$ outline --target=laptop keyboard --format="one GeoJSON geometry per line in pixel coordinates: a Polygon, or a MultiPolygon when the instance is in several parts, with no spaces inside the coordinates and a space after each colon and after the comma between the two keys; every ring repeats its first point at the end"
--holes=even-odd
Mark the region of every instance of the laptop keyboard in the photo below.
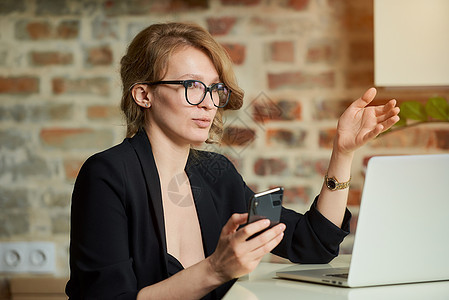
{"type": "Polygon", "coordinates": [[[347,279],[348,277],[348,273],[341,273],[339,274],[327,274],[324,276],[330,277],[334,277],[343,278],[347,279]]]}

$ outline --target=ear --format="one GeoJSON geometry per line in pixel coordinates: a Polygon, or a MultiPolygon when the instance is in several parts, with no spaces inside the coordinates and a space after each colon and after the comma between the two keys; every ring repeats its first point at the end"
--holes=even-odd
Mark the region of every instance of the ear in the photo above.
{"type": "Polygon", "coordinates": [[[148,85],[142,84],[137,84],[132,88],[131,93],[133,98],[136,103],[137,104],[142,107],[147,108],[151,107],[151,90],[148,85]]]}

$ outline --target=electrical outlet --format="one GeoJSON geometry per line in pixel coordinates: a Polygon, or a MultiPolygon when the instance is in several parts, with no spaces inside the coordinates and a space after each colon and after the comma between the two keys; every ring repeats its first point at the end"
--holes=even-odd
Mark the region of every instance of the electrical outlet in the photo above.
{"type": "Polygon", "coordinates": [[[26,267],[27,242],[13,242],[9,243],[0,243],[0,255],[1,259],[0,264],[0,271],[2,272],[15,273],[26,272],[27,266],[26,267]]]}
{"type": "Polygon", "coordinates": [[[49,242],[5,242],[0,244],[0,272],[11,273],[55,273],[55,247],[53,243],[49,242]]]}
{"type": "Polygon", "coordinates": [[[28,244],[28,271],[34,273],[55,273],[55,247],[53,243],[47,242],[33,242],[28,244]]]}

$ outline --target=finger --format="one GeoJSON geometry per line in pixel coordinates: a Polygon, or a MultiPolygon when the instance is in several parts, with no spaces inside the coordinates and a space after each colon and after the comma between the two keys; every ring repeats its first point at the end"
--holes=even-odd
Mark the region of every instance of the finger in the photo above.
{"type": "Polygon", "coordinates": [[[381,115],[393,110],[399,110],[399,107],[395,107],[396,105],[396,101],[397,100],[393,99],[388,102],[388,103],[384,105],[376,106],[375,109],[376,115],[381,115]]]}
{"type": "Polygon", "coordinates": [[[248,241],[248,245],[249,249],[256,249],[262,246],[268,242],[270,241],[281,233],[285,231],[286,225],[282,223],[280,223],[267,230],[256,237],[255,237],[248,241]]]}
{"type": "Polygon", "coordinates": [[[396,115],[394,115],[383,122],[379,124],[370,132],[366,134],[363,138],[363,143],[365,143],[370,140],[373,139],[381,133],[391,128],[394,124],[398,122],[400,118],[396,115]]]}
{"type": "Polygon", "coordinates": [[[372,102],[375,97],[377,93],[377,90],[373,87],[372,87],[365,92],[363,96],[355,101],[354,101],[353,105],[359,108],[363,108],[367,106],[368,104],[372,102]]]}
{"type": "Polygon", "coordinates": [[[248,216],[248,214],[246,213],[240,214],[234,213],[229,219],[223,228],[222,231],[224,234],[228,234],[236,231],[240,225],[245,224],[247,220],[248,216]]]}
{"type": "Polygon", "coordinates": [[[271,222],[267,219],[263,219],[249,224],[240,229],[236,234],[236,239],[240,240],[241,241],[246,241],[248,238],[262,230],[263,230],[269,227],[270,223],[271,222]]]}
{"type": "Polygon", "coordinates": [[[400,120],[400,117],[397,115],[395,115],[387,119],[383,122],[381,123],[382,127],[383,127],[381,132],[383,132],[389,129],[396,123],[400,120]]]}
{"type": "Polygon", "coordinates": [[[378,135],[384,130],[384,126],[381,124],[377,124],[375,128],[371,131],[365,134],[365,136],[363,138],[363,143],[365,143],[372,139],[373,139],[378,135]]]}
{"type": "Polygon", "coordinates": [[[377,120],[377,123],[381,123],[393,117],[398,115],[400,111],[399,107],[395,107],[378,116],[376,120],[377,120]]]}
{"type": "Polygon", "coordinates": [[[256,259],[260,259],[265,255],[273,250],[282,240],[284,236],[284,232],[282,231],[277,235],[267,242],[261,246],[257,248],[251,252],[251,256],[256,259]]]}

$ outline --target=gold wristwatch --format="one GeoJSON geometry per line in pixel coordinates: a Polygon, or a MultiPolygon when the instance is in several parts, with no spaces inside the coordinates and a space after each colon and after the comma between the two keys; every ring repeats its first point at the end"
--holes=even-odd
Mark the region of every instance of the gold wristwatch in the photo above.
{"type": "Polygon", "coordinates": [[[334,177],[328,177],[328,174],[326,174],[325,177],[325,183],[327,187],[328,188],[333,191],[338,190],[344,189],[349,187],[350,186],[350,182],[352,177],[346,182],[341,183],[334,177]]]}

